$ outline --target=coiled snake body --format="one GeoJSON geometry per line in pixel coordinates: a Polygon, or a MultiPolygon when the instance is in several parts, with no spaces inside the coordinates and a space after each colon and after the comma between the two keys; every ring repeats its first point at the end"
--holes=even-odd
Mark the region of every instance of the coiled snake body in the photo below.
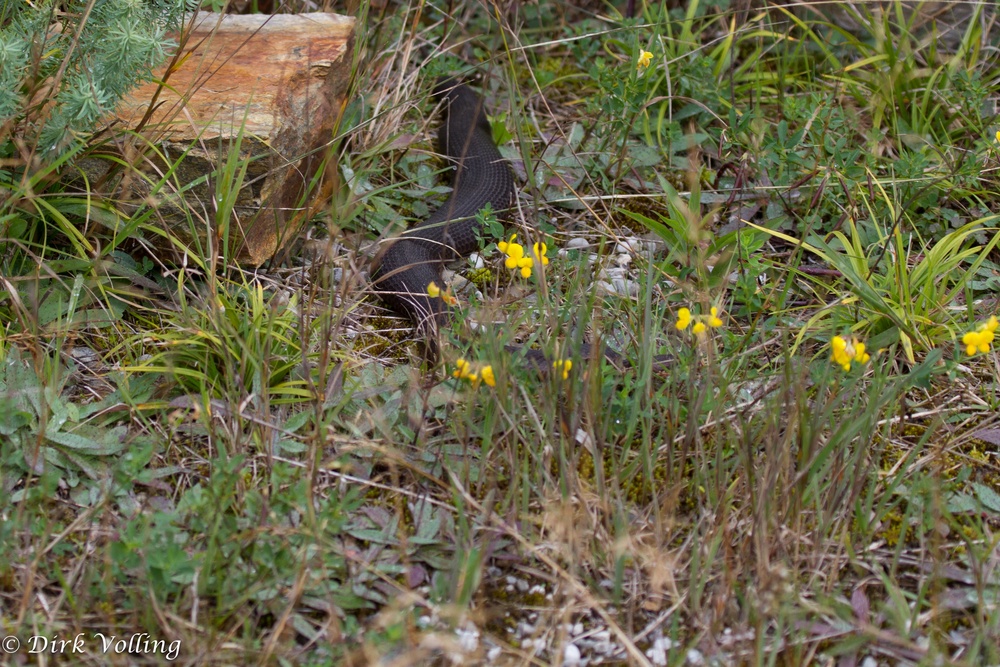
{"type": "MultiPolygon", "coordinates": [[[[489,204],[501,219],[512,206],[516,193],[516,185],[510,168],[493,142],[491,128],[480,97],[470,87],[445,78],[435,87],[434,95],[445,102],[446,116],[438,134],[438,150],[456,164],[452,192],[448,199],[424,221],[407,230],[373,261],[372,277],[375,290],[393,311],[410,319],[426,339],[431,356],[437,356],[436,330],[449,322],[450,311],[443,299],[430,297],[427,290],[432,281],[442,288],[442,264],[469,255],[479,247],[477,214],[489,204]]],[[[541,351],[507,346],[509,352],[521,352],[524,359],[544,372],[553,364],[541,351]]],[[[631,365],[612,349],[601,346],[602,355],[619,368],[631,365]]],[[[591,346],[583,343],[578,351],[581,358],[590,358],[591,346]]],[[[654,358],[654,364],[669,362],[669,354],[654,358]]]]}
{"type": "Polygon", "coordinates": [[[480,97],[466,85],[443,79],[435,88],[434,96],[445,101],[447,115],[438,133],[438,150],[456,164],[452,193],[446,201],[424,221],[406,231],[374,261],[373,280],[376,291],[392,310],[407,317],[427,336],[435,326],[447,323],[449,312],[443,299],[428,297],[427,288],[432,281],[443,288],[441,273],[443,263],[471,254],[479,248],[477,214],[488,204],[501,215],[509,209],[516,194],[516,186],[510,168],[493,142],[491,128],[480,97]]]}

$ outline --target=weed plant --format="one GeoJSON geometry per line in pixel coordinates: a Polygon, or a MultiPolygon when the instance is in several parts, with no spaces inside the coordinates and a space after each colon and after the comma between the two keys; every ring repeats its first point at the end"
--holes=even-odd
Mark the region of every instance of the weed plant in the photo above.
{"type": "MultiPolygon", "coordinates": [[[[1000,29],[992,2],[929,8],[908,1],[736,6],[720,0],[692,0],[683,7],[639,1],[634,18],[596,4],[360,3],[356,86],[328,161],[332,203],[313,220],[299,254],[253,271],[232,264],[224,245],[184,246],[178,265],[148,252],[147,235],[165,236],[153,205],[127,210],[80,183],[73,162],[95,139],[76,127],[77,147],[40,162],[10,161],[0,207],[0,624],[10,637],[86,635],[89,662],[108,663],[95,633],[176,642],[186,661],[275,664],[581,664],[783,664],[997,664],[1000,627],[995,561],[1000,513],[996,292],[998,283],[1000,29]],[[458,302],[439,365],[424,361],[408,327],[366,294],[364,267],[380,244],[434,207],[446,166],[431,151],[432,80],[443,73],[473,78],[489,103],[495,137],[524,187],[509,220],[485,211],[481,265],[462,261],[441,294],[458,302]],[[540,370],[510,346],[542,349],[552,364],[540,370]],[[584,353],[588,345],[620,352],[622,361],[584,353]]],[[[54,85],[43,104],[19,106],[0,135],[16,154],[44,155],[43,108],[77,117],[54,85]]],[[[216,222],[227,220],[248,170],[236,146],[215,175],[216,222]]],[[[151,201],[180,189],[169,173],[150,185],[151,201]]],[[[2,30],[20,25],[8,8],[2,30]]]]}

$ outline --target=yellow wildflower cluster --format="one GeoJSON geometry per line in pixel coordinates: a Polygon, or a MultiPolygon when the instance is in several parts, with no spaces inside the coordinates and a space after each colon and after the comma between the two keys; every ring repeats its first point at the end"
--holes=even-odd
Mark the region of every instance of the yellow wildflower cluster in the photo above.
{"type": "Polygon", "coordinates": [[[998,320],[996,316],[991,316],[988,321],[979,325],[975,330],[967,332],[962,338],[962,343],[965,347],[966,354],[973,355],[978,352],[985,353],[989,352],[990,347],[994,340],[995,332],[998,327],[998,320]]]}
{"type": "Polygon", "coordinates": [[[652,53],[641,49],[637,61],[637,70],[641,72],[647,68],[650,65],[653,55],[652,53]]]}
{"type": "Polygon", "coordinates": [[[566,359],[564,360],[557,360],[553,362],[553,367],[556,372],[561,375],[562,380],[567,380],[573,364],[571,359],[566,359]]]}
{"type": "Polygon", "coordinates": [[[455,363],[456,368],[453,372],[453,376],[457,378],[466,380],[477,386],[480,380],[491,387],[495,387],[496,382],[494,372],[491,365],[487,365],[480,368],[478,372],[474,370],[471,364],[463,358],[458,358],[455,363]]]}
{"type": "Polygon", "coordinates": [[[705,332],[708,327],[717,328],[722,326],[723,322],[718,315],[718,308],[712,305],[709,316],[693,315],[688,307],[682,307],[678,312],[678,318],[675,327],[679,330],[684,330],[691,326],[691,329],[694,334],[701,334],[705,332]]]}
{"type": "Polygon", "coordinates": [[[839,335],[833,337],[831,341],[831,361],[841,367],[845,372],[850,371],[852,362],[857,362],[862,364],[867,363],[870,359],[870,354],[867,353],[865,344],[852,337],[850,341],[839,335]]]}
{"type": "Polygon", "coordinates": [[[427,285],[427,293],[430,298],[441,298],[450,306],[454,306],[458,304],[458,300],[450,292],[450,290],[442,291],[433,280],[427,285]]]}
{"type": "Polygon", "coordinates": [[[500,251],[506,255],[505,264],[506,268],[517,271],[518,269],[523,278],[530,278],[536,261],[544,266],[548,264],[549,260],[546,255],[547,247],[545,243],[534,243],[532,256],[526,256],[524,246],[515,242],[516,235],[511,235],[510,241],[501,241],[497,244],[500,251]]]}

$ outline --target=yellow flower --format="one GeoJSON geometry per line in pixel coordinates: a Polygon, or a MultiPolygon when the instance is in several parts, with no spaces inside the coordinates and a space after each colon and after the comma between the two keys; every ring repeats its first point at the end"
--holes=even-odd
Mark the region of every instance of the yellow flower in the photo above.
{"type": "Polygon", "coordinates": [[[678,318],[675,327],[679,330],[684,330],[691,324],[692,318],[691,311],[685,307],[681,307],[678,312],[678,318]]]}
{"type": "Polygon", "coordinates": [[[509,244],[513,242],[517,234],[512,234],[509,241],[502,241],[498,242],[497,246],[500,251],[506,253],[507,248],[509,244]]]}
{"type": "Polygon", "coordinates": [[[684,330],[693,324],[691,331],[697,335],[703,334],[709,327],[715,328],[723,326],[723,321],[719,316],[719,309],[714,306],[710,308],[710,315],[692,315],[691,310],[685,307],[678,310],[678,318],[674,326],[679,330],[684,330]]]}
{"type": "Polygon", "coordinates": [[[460,358],[455,361],[456,370],[453,371],[453,377],[461,379],[468,377],[470,365],[464,358],[460,358]]]}
{"type": "Polygon", "coordinates": [[[653,55],[652,53],[641,49],[638,59],[637,64],[637,70],[642,71],[650,65],[653,55]]]}
{"type": "Polygon", "coordinates": [[[495,387],[495,375],[491,365],[487,365],[476,371],[468,361],[463,358],[459,358],[455,362],[456,369],[452,373],[453,377],[470,382],[474,385],[478,385],[480,380],[491,387],[495,387]]]}
{"type": "Polygon", "coordinates": [[[536,261],[544,265],[548,264],[550,260],[546,257],[547,247],[545,243],[535,243],[532,248],[534,257],[526,256],[524,246],[515,242],[516,235],[512,235],[508,241],[498,242],[497,246],[506,256],[504,263],[505,267],[513,271],[519,271],[522,277],[526,279],[530,277],[536,261]]]}
{"type": "Polygon", "coordinates": [[[544,266],[549,264],[549,260],[546,255],[547,251],[547,246],[544,242],[540,243],[536,242],[533,246],[534,259],[544,266]]]}
{"type": "Polygon", "coordinates": [[[996,133],[996,139],[999,144],[1000,142],[1000,131],[999,129],[996,133]]]}
{"type": "Polygon", "coordinates": [[[849,341],[840,336],[834,336],[831,341],[831,361],[841,367],[845,372],[850,371],[852,362],[857,362],[862,364],[867,363],[870,359],[870,355],[866,351],[866,345],[853,337],[849,341]]]}
{"type": "Polygon", "coordinates": [[[975,330],[967,332],[962,338],[962,342],[965,347],[966,354],[972,356],[978,352],[983,353],[988,353],[995,338],[995,333],[999,324],[996,316],[991,316],[988,321],[979,325],[975,330]]]}
{"type": "Polygon", "coordinates": [[[451,292],[449,291],[442,292],[435,282],[431,281],[427,287],[427,293],[430,298],[442,298],[447,305],[454,306],[458,304],[458,299],[449,293],[451,292]]]}
{"type": "Polygon", "coordinates": [[[507,243],[504,251],[507,256],[505,263],[506,268],[511,269],[518,268],[519,262],[524,256],[524,250],[522,245],[512,242],[507,243]]]}
{"type": "Polygon", "coordinates": [[[553,362],[553,367],[557,373],[561,373],[562,380],[567,380],[573,364],[571,359],[567,359],[565,360],[557,360],[553,362]]]}

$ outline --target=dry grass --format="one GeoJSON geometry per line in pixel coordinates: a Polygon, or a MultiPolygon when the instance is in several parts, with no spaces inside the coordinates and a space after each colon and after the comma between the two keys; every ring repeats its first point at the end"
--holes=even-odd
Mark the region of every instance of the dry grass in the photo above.
{"type": "MultiPolygon", "coordinates": [[[[442,7],[412,2],[381,13],[366,8],[356,92],[331,207],[312,222],[304,252],[282,266],[252,273],[231,269],[190,284],[166,272],[161,307],[131,308],[120,326],[23,332],[12,318],[0,335],[0,401],[14,417],[1,421],[0,624],[11,637],[86,635],[87,651],[46,658],[64,664],[159,662],[173,641],[187,664],[571,664],[575,649],[591,664],[992,664],[1000,660],[996,536],[1000,515],[996,353],[965,355],[957,341],[995,310],[997,212],[1000,208],[995,122],[968,109],[977,76],[987,90],[998,77],[996,9],[948,17],[977,28],[939,54],[918,31],[882,22],[872,5],[834,4],[851,25],[815,5],[746,13],[709,6],[663,17],[655,7],[630,24],[601,6],[442,7]],[[482,300],[467,295],[445,356],[495,365],[497,388],[472,387],[420,362],[404,321],[390,317],[364,290],[367,257],[406,220],[424,215],[422,188],[435,185],[440,163],[430,152],[433,114],[425,93],[438,73],[471,72],[512,138],[502,146],[524,187],[509,231],[550,244],[552,263],[531,281],[511,280],[489,255],[482,300]],[[541,377],[503,349],[514,341],[564,356],[601,339],[634,362],[628,371],[576,356],[569,378],[541,377]],[[872,359],[846,373],[829,362],[830,336],[853,334],[869,342],[872,359]],[[130,656],[102,652],[96,633],[124,637],[143,632],[165,645],[130,656]],[[699,337],[675,327],[679,307],[703,314],[720,307],[725,324],[699,337]],[[933,243],[974,219],[981,227],[938,258],[933,243]],[[66,357],[79,347],[100,351],[101,362],[80,367],[66,357]],[[634,61],[638,47],[655,50],[654,64],[640,76],[634,61]],[[921,282],[913,268],[930,255],[933,280],[921,282]],[[861,256],[837,242],[836,231],[858,240],[861,256]],[[665,373],[651,361],[664,352],[676,359],[665,373]],[[947,77],[930,75],[940,62],[953,63],[947,77]],[[25,455],[45,451],[44,467],[25,455]],[[896,41],[876,39],[886,25],[896,41]]],[[[4,278],[3,315],[32,310],[4,278]]]]}

